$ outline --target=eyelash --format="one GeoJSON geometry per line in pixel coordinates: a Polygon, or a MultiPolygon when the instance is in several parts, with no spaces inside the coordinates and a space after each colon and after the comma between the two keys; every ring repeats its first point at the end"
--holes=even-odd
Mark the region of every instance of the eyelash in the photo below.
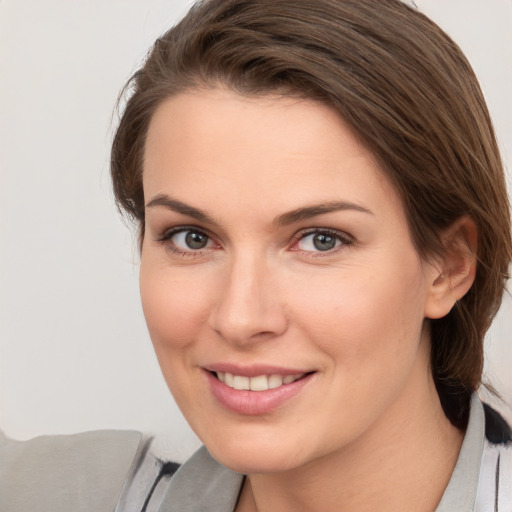
{"type": "MultiPolygon", "coordinates": [[[[341,248],[353,245],[354,241],[350,235],[336,230],[323,228],[311,228],[305,231],[301,231],[294,235],[292,239],[292,247],[290,250],[294,251],[301,252],[309,257],[325,257],[338,252],[341,248]],[[335,238],[340,244],[331,249],[324,251],[306,251],[292,248],[306,238],[312,235],[323,235],[335,238]]],[[[159,243],[165,244],[167,249],[172,253],[180,256],[193,258],[203,256],[205,251],[210,250],[212,248],[183,250],[178,247],[172,242],[172,238],[179,233],[194,232],[206,236],[210,242],[215,240],[210,235],[202,229],[192,226],[180,226],[166,231],[154,240],[159,243]]]]}
{"type": "Polygon", "coordinates": [[[293,245],[295,245],[309,236],[314,235],[323,235],[335,238],[340,244],[331,249],[324,251],[302,251],[299,249],[290,249],[294,251],[301,251],[310,258],[325,257],[335,254],[340,250],[341,250],[345,247],[353,245],[354,242],[352,237],[346,233],[331,229],[321,228],[311,228],[305,231],[302,231],[296,234],[293,239],[293,245]]]}
{"type": "Polygon", "coordinates": [[[192,232],[204,235],[210,240],[214,239],[205,231],[194,226],[180,226],[166,231],[154,240],[157,242],[166,245],[166,249],[172,253],[184,257],[194,258],[203,255],[205,251],[202,249],[195,250],[191,249],[188,251],[181,249],[174,244],[171,239],[176,235],[182,233],[192,232]]]}

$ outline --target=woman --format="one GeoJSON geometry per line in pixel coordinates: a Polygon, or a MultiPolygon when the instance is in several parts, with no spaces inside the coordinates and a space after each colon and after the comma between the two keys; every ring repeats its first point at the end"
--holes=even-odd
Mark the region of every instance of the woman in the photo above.
{"type": "Polygon", "coordinates": [[[179,470],[166,492],[162,510],[352,510],[507,510],[512,508],[510,430],[497,414],[482,405],[474,393],[481,382],[484,335],[500,303],[511,257],[510,217],[502,166],[489,117],[476,78],[457,46],[429,19],[399,1],[272,1],[213,0],[195,5],[185,18],[156,42],[146,62],[129,83],[131,93],[112,147],[112,173],[118,205],[139,224],[141,255],[141,297],[148,327],[166,382],[189,423],[206,446],[179,470]]]}
{"type": "MultiPolygon", "coordinates": [[[[501,301],[512,253],[509,209],[502,166],[488,113],[474,73],[458,48],[438,27],[416,11],[396,0],[210,0],[195,6],[181,22],[157,41],[146,62],[128,84],[131,92],[112,147],[112,176],[118,205],[139,224],[141,256],[141,295],[147,323],[165,379],[187,420],[205,445],[163,487],[151,473],[153,461],[139,453],[116,510],[132,510],[134,489],[145,484],[144,510],[178,511],[398,510],[479,512],[512,510],[512,458],[510,429],[497,413],[480,402],[475,392],[482,379],[483,337],[501,301]]],[[[162,467],[159,476],[175,469],[162,467]]]]}

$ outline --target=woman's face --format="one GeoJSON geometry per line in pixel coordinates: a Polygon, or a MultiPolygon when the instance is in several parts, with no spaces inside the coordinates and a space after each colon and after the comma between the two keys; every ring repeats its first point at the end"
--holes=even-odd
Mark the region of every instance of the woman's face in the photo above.
{"type": "Polygon", "coordinates": [[[313,101],[278,97],[244,97],[222,88],[178,94],[161,105],[151,121],[146,144],[143,180],[146,208],[146,229],[143,243],[140,280],[143,309],[165,380],[187,420],[215,458],[237,471],[248,473],[290,469],[347,449],[400,421],[429,385],[429,340],[423,325],[427,313],[434,270],[422,261],[412,243],[402,203],[370,153],[332,110],[313,101]]]}

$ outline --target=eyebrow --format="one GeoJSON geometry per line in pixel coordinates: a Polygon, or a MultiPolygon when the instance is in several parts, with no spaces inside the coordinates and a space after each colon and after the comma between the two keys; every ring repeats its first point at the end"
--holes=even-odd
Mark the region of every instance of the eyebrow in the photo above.
{"type": "Polygon", "coordinates": [[[204,211],[172,198],[164,194],[159,194],[153,198],[146,204],[146,208],[151,208],[157,206],[161,206],[176,212],[193,218],[201,222],[212,224],[216,224],[216,222],[204,211]]]}
{"type": "MultiPolygon", "coordinates": [[[[315,217],[321,215],[338,211],[345,211],[349,210],[373,215],[373,212],[367,208],[352,202],[342,201],[334,201],[330,202],[298,208],[285,213],[275,218],[273,224],[278,227],[288,225],[315,217]]],[[[199,221],[215,225],[217,224],[215,220],[203,210],[189,205],[178,200],[172,198],[165,194],[159,194],[153,198],[146,204],[146,208],[151,208],[156,206],[160,206],[176,212],[193,218],[199,221]]]]}
{"type": "Polygon", "coordinates": [[[274,220],[274,225],[279,226],[284,226],[325,214],[338,211],[345,211],[350,210],[373,215],[373,212],[367,208],[352,202],[342,201],[333,201],[329,202],[305,207],[298,208],[281,215],[274,220]]]}

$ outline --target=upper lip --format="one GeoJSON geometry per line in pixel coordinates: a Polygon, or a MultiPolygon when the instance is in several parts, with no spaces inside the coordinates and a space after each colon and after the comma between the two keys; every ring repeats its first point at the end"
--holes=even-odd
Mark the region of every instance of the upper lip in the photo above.
{"type": "Polygon", "coordinates": [[[233,375],[252,377],[264,375],[281,375],[279,376],[295,375],[312,372],[313,370],[309,369],[293,368],[288,368],[280,366],[263,364],[243,365],[228,363],[215,363],[203,366],[204,369],[211,372],[229,373],[233,375]]]}

